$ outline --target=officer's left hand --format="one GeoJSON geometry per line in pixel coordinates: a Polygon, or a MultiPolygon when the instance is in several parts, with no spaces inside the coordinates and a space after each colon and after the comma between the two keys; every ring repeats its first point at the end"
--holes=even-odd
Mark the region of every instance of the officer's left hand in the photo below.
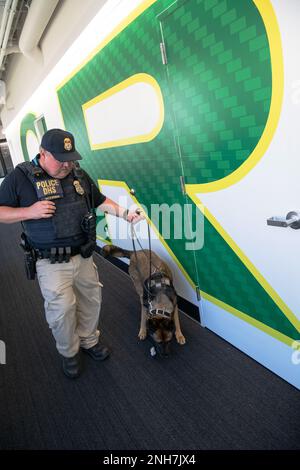
{"type": "Polygon", "coordinates": [[[130,210],[127,215],[126,219],[129,223],[133,223],[134,224],[140,221],[145,219],[145,215],[144,214],[140,209],[135,209],[137,210],[130,210]]]}

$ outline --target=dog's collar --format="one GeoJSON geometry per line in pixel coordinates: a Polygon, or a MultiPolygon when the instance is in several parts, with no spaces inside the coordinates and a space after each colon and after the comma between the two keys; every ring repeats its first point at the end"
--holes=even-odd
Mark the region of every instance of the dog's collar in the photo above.
{"type": "Polygon", "coordinates": [[[152,302],[150,300],[148,310],[148,314],[149,318],[158,317],[158,316],[161,317],[169,319],[171,319],[172,312],[170,312],[164,309],[153,308],[152,306],[152,302]]]}

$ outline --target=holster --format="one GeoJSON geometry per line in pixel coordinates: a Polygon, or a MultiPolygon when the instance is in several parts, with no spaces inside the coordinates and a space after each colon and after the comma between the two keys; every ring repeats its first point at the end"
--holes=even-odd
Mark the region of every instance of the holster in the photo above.
{"type": "Polygon", "coordinates": [[[24,254],[24,258],[26,275],[28,280],[33,280],[35,279],[36,271],[36,260],[35,255],[33,250],[31,251],[26,251],[24,254]]]}
{"type": "Polygon", "coordinates": [[[96,247],[96,216],[94,213],[90,212],[83,218],[81,225],[82,229],[86,233],[87,237],[87,242],[83,245],[82,245],[80,249],[81,251],[81,256],[84,258],[89,258],[93,253],[96,247]]]}
{"type": "Polygon", "coordinates": [[[81,256],[84,258],[88,258],[91,256],[92,256],[94,249],[95,251],[96,245],[96,241],[90,241],[80,247],[81,256]]]}
{"type": "Polygon", "coordinates": [[[26,275],[28,280],[33,280],[35,279],[36,271],[36,257],[34,249],[29,244],[26,236],[24,232],[21,235],[21,242],[20,246],[21,246],[24,252],[24,263],[26,275]]]}

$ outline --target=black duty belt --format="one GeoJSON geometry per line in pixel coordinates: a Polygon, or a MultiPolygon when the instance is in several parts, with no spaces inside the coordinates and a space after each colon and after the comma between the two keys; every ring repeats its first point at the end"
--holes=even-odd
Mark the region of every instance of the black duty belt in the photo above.
{"type": "Polygon", "coordinates": [[[34,249],[36,256],[37,259],[50,259],[51,264],[57,263],[68,262],[70,261],[70,257],[77,255],[81,253],[81,251],[80,247],[51,247],[53,248],[43,249],[34,249]]]}

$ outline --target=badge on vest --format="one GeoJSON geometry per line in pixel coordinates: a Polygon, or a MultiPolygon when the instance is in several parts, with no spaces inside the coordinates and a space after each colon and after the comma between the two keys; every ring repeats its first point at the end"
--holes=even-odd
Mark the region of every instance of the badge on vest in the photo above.
{"type": "Polygon", "coordinates": [[[85,193],[84,188],[83,188],[78,180],[74,180],[73,183],[75,190],[79,195],[84,195],[85,193]]]}
{"type": "Polygon", "coordinates": [[[41,200],[50,200],[62,198],[64,194],[63,195],[63,190],[61,184],[59,180],[54,178],[47,178],[43,179],[38,179],[35,183],[35,187],[38,199],[41,200]]]}

